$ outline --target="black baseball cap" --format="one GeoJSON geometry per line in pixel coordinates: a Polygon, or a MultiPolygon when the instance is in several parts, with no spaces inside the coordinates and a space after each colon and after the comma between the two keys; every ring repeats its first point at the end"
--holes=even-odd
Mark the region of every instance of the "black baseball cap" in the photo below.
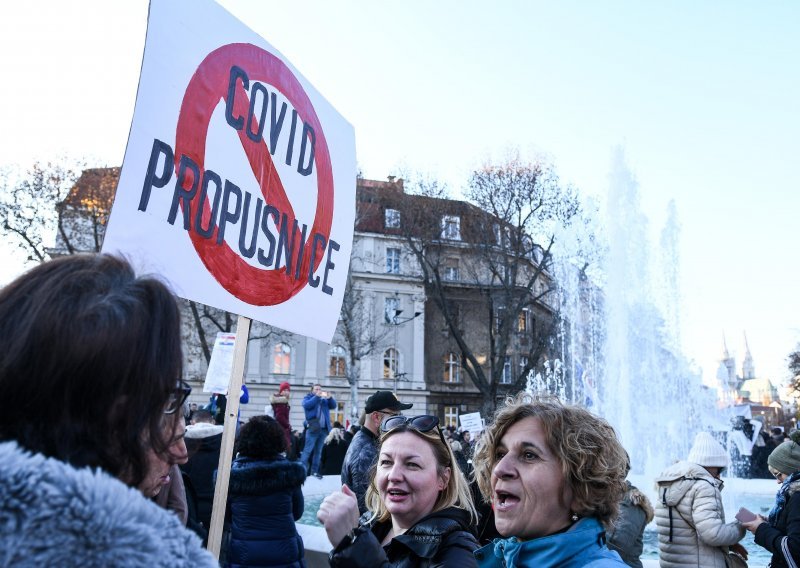
{"type": "Polygon", "coordinates": [[[397,410],[397,411],[410,409],[413,405],[413,403],[401,403],[392,391],[377,391],[367,399],[364,412],[369,413],[386,409],[397,410]]]}

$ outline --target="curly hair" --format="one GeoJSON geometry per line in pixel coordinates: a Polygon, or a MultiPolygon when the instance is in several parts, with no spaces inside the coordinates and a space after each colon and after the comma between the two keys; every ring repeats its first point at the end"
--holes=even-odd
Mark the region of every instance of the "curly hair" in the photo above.
{"type": "MultiPolygon", "coordinates": [[[[473,522],[477,523],[477,516],[467,480],[456,463],[454,454],[448,444],[443,444],[436,428],[427,432],[421,432],[403,425],[382,434],[380,441],[381,447],[391,436],[408,431],[423,440],[432,448],[434,456],[437,462],[437,472],[440,476],[444,475],[445,469],[450,468],[450,476],[449,481],[445,489],[439,493],[432,512],[439,511],[450,507],[454,507],[466,510],[471,516],[473,522]]],[[[365,501],[368,510],[373,513],[369,521],[376,520],[382,523],[390,518],[390,514],[381,498],[376,484],[377,462],[370,469],[370,482],[365,495],[365,501]]]]}
{"type": "Polygon", "coordinates": [[[266,415],[259,415],[250,418],[240,429],[235,448],[236,453],[244,457],[256,459],[276,459],[281,452],[286,451],[286,444],[284,430],[276,420],[266,415]]]}
{"type": "Polygon", "coordinates": [[[541,423],[549,449],[558,459],[566,483],[573,493],[572,511],[580,517],[593,517],[608,527],[618,515],[620,503],[626,491],[627,454],[618,439],[614,430],[607,421],[592,414],[580,406],[564,404],[554,397],[538,397],[523,392],[514,397],[507,398],[504,406],[496,412],[493,422],[478,442],[473,460],[474,475],[485,501],[490,503],[492,494],[491,476],[496,463],[497,447],[511,426],[526,418],[537,418],[541,423]]]}

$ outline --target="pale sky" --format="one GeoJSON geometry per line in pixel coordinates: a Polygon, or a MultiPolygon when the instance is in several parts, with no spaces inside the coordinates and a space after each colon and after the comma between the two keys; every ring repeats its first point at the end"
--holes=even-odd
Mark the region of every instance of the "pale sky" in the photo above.
{"type": "MultiPolygon", "coordinates": [[[[586,193],[604,198],[612,148],[622,144],[638,183],[655,242],[670,199],[675,200],[681,224],[682,337],[686,354],[713,377],[724,331],[740,368],[745,330],[758,372],[780,382],[786,378],[785,357],[800,338],[795,219],[800,208],[798,181],[800,74],[798,68],[800,5],[794,2],[600,2],[446,1],[367,2],[224,0],[220,3],[278,49],[355,126],[358,162],[366,178],[382,179],[404,168],[423,170],[445,180],[458,192],[472,167],[515,146],[527,154],[546,153],[564,179],[586,193]]],[[[29,164],[33,159],[47,160],[60,153],[86,158],[92,165],[121,165],[132,115],[145,35],[148,4],[145,0],[65,2],[26,1],[4,6],[0,23],[0,125],[0,164],[29,164]]],[[[0,281],[6,281],[21,269],[0,242],[0,281]]]]}

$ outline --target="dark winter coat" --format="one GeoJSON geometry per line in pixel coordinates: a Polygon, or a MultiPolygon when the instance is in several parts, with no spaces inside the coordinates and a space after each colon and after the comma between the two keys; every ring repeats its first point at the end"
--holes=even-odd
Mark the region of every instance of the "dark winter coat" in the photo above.
{"type": "Polygon", "coordinates": [[[321,475],[341,475],[344,460],[349,444],[343,440],[333,440],[329,443],[325,443],[322,450],[321,459],[321,475]]]}
{"type": "Polygon", "coordinates": [[[642,568],[643,564],[640,559],[643,549],[643,534],[645,527],[654,518],[654,511],[652,505],[646,496],[628,482],[628,490],[620,506],[620,512],[619,516],[606,534],[608,548],[617,551],[625,563],[629,566],[637,568],[642,568]]]}
{"type": "Polygon", "coordinates": [[[221,427],[209,424],[199,423],[188,427],[185,440],[190,457],[188,461],[180,466],[181,471],[189,476],[197,498],[197,518],[208,531],[210,525],[215,487],[214,478],[214,473],[218,467],[222,437],[221,427]]]}
{"type": "Polygon", "coordinates": [[[772,553],[771,568],[780,568],[800,566],[800,482],[793,482],[789,488],[789,497],[784,507],[778,516],[774,527],[767,522],[760,524],[755,533],[755,542],[772,553]],[[787,556],[791,561],[787,560],[787,556]]]}
{"type": "Polygon", "coordinates": [[[24,451],[14,442],[0,443],[0,567],[66,567],[103,566],[126,567],[186,566],[211,568],[219,566],[213,556],[203,549],[199,538],[183,526],[177,517],[144,497],[140,492],[99,470],[77,469],[61,461],[24,451]]]}
{"type": "Polygon", "coordinates": [[[230,476],[229,503],[231,537],[227,555],[228,565],[232,567],[241,566],[266,566],[303,567],[304,548],[303,541],[296,529],[295,522],[302,516],[304,503],[301,487],[306,475],[304,466],[298,462],[292,462],[282,457],[267,461],[238,457],[233,462],[230,476]]]}
{"type": "Polygon", "coordinates": [[[347,450],[341,472],[341,482],[347,485],[356,494],[359,511],[363,515],[366,511],[365,496],[370,480],[370,471],[377,458],[378,450],[378,438],[367,428],[363,426],[354,437],[347,450]]]}
{"type": "Polygon", "coordinates": [[[441,567],[476,568],[477,564],[473,553],[478,547],[478,543],[470,529],[470,516],[464,509],[450,508],[429,514],[404,533],[395,537],[384,548],[380,544],[391,529],[391,521],[369,525],[367,521],[371,513],[363,514],[354,542],[341,548],[337,547],[331,554],[330,565],[334,568],[434,568],[441,567]]]}
{"type": "Polygon", "coordinates": [[[291,437],[291,428],[289,416],[290,412],[289,397],[276,395],[272,395],[270,400],[275,420],[276,420],[283,429],[285,434],[286,448],[286,452],[291,452],[292,448],[291,437]]]}

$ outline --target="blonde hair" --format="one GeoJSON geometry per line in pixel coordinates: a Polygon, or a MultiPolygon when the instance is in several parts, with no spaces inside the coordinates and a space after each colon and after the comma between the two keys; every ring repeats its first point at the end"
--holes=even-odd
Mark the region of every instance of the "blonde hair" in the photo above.
{"type": "Polygon", "coordinates": [[[510,427],[521,420],[531,417],[539,419],[549,448],[558,459],[566,483],[573,493],[571,511],[581,517],[593,517],[607,526],[617,517],[620,503],[627,489],[626,481],[628,458],[613,429],[607,421],[576,405],[567,405],[550,396],[538,397],[523,392],[514,397],[506,398],[505,406],[497,410],[493,421],[478,442],[473,460],[474,475],[485,501],[490,503],[492,494],[491,475],[496,464],[497,447],[510,427]]]}
{"type": "Polygon", "coordinates": [[[335,427],[330,430],[324,441],[324,444],[331,444],[334,440],[339,441],[344,441],[344,433],[342,429],[335,427]]]}
{"type": "MultiPolygon", "coordinates": [[[[380,448],[392,436],[399,433],[409,432],[422,439],[430,445],[437,463],[437,474],[444,477],[445,469],[450,468],[450,478],[445,488],[440,492],[431,513],[451,507],[459,508],[469,512],[472,523],[478,523],[478,518],[472,498],[468,483],[455,461],[455,457],[452,450],[448,444],[443,444],[439,434],[438,426],[427,432],[421,432],[403,425],[382,434],[380,438],[380,448]]],[[[369,485],[366,492],[365,501],[367,508],[372,514],[369,521],[383,522],[389,519],[390,515],[379,492],[375,482],[378,463],[376,462],[371,468],[369,485]]]]}

